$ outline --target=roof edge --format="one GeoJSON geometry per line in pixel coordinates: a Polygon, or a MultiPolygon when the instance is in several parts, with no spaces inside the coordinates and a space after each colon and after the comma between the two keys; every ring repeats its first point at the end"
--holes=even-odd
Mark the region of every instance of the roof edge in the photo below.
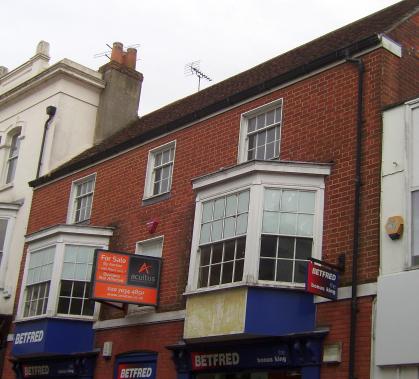
{"type": "Polygon", "coordinates": [[[114,146],[107,150],[103,151],[74,163],[65,165],[46,175],[29,182],[30,187],[35,188],[56,179],[82,169],[93,164],[113,156],[123,151],[134,147],[168,132],[171,132],[187,124],[195,122],[225,108],[230,107],[250,98],[272,89],[282,84],[286,83],[313,72],[325,66],[329,65],[376,46],[380,44],[380,35],[376,33],[366,38],[358,41],[298,67],[245,90],[241,91],[199,110],[145,132],[133,138],[114,146]]]}

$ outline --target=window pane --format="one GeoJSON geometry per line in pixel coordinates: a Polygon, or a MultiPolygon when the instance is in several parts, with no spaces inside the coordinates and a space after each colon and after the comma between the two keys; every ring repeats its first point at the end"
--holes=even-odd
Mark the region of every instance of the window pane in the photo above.
{"type": "Polygon", "coordinates": [[[204,243],[210,242],[210,240],[211,224],[209,223],[207,224],[203,224],[201,228],[200,241],[201,244],[204,243]]]}
{"type": "Polygon", "coordinates": [[[265,125],[265,113],[262,114],[257,116],[257,129],[260,129],[264,127],[265,125]]]}
{"type": "Polygon", "coordinates": [[[307,271],[307,262],[305,261],[296,261],[295,264],[295,274],[294,281],[298,283],[305,283],[306,279],[307,271]]]}
{"type": "Polygon", "coordinates": [[[235,250],[235,241],[227,241],[225,244],[224,251],[224,261],[229,261],[234,260],[235,250]]]}
{"type": "Polygon", "coordinates": [[[160,188],[159,192],[162,193],[168,192],[169,188],[169,179],[163,179],[160,183],[160,188]]]}
{"type": "Polygon", "coordinates": [[[262,236],[261,243],[261,247],[260,256],[263,257],[276,257],[276,252],[277,246],[276,248],[277,242],[277,237],[271,236],[262,236]]]}
{"type": "Polygon", "coordinates": [[[278,260],[277,265],[277,276],[276,281],[292,282],[292,278],[293,262],[292,260],[278,260]]]}
{"type": "Polygon", "coordinates": [[[233,278],[233,262],[228,262],[230,263],[225,263],[223,266],[223,270],[221,283],[231,283],[233,278]]]}
{"type": "Polygon", "coordinates": [[[210,263],[211,247],[201,247],[200,252],[200,261],[201,261],[200,265],[202,266],[209,265],[210,263]]]}
{"type": "Polygon", "coordinates": [[[212,201],[210,202],[205,202],[203,205],[203,212],[202,221],[204,222],[211,221],[212,219],[212,215],[213,203],[212,201]]]}
{"type": "Polygon", "coordinates": [[[219,263],[222,261],[223,245],[222,243],[218,243],[220,244],[216,244],[213,246],[212,259],[211,264],[218,263],[219,263]]]}
{"type": "Polygon", "coordinates": [[[256,136],[255,134],[250,136],[249,135],[248,142],[248,150],[254,150],[256,146],[256,136]]]}
{"type": "Polygon", "coordinates": [[[170,149],[163,152],[163,157],[162,162],[164,163],[168,163],[170,160],[170,149]]]}
{"type": "Polygon", "coordinates": [[[301,214],[299,215],[298,216],[298,225],[297,234],[301,236],[312,236],[313,232],[313,215],[307,215],[301,214]]]}
{"type": "Polygon", "coordinates": [[[237,261],[236,262],[235,267],[234,278],[234,282],[241,281],[243,280],[243,275],[244,259],[241,260],[237,261]]]}
{"type": "Polygon", "coordinates": [[[223,221],[221,220],[217,221],[214,221],[212,224],[212,233],[211,240],[213,241],[217,241],[221,239],[222,237],[223,221]]]}
{"type": "Polygon", "coordinates": [[[262,280],[268,280],[272,281],[275,280],[275,260],[273,259],[260,259],[259,268],[259,279],[262,280]]]}
{"type": "Polygon", "coordinates": [[[256,153],[255,149],[250,150],[248,151],[248,155],[247,160],[254,160],[256,155],[256,153]]]}
{"type": "Polygon", "coordinates": [[[63,280],[61,281],[60,296],[66,297],[70,297],[71,296],[72,286],[72,281],[63,280]]]}
{"type": "Polygon", "coordinates": [[[312,245],[313,243],[311,239],[307,239],[299,238],[296,241],[296,258],[299,259],[303,259],[308,260],[311,256],[312,249],[312,245]]]}
{"type": "Polygon", "coordinates": [[[256,130],[256,119],[255,117],[248,119],[248,132],[254,132],[252,131],[256,130]]]}
{"type": "Polygon", "coordinates": [[[223,217],[224,217],[224,198],[219,198],[221,199],[217,199],[214,204],[214,219],[219,219],[223,217]]]}
{"type": "Polygon", "coordinates": [[[278,237],[278,257],[281,258],[288,258],[293,259],[294,257],[294,244],[295,238],[283,237],[278,237]]]}
{"type": "Polygon", "coordinates": [[[227,238],[234,237],[235,233],[235,218],[233,217],[228,217],[230,218],[226,218],[224,224],[224,238],[227,238]]]}
{"type": "Polygon", "coordinates": [[[64,298],[60,297],[59,300],[58,304],[57,313],[59,313],[68,314],[69,310],[70,300],[69,298],[64,298]]]}
{"type": "Polygon", "coordinates": [[[299,194],[299,212],[308,213],[314,213],[315,199],[315,192],[301,191],[299,194]]]}
{"type": "Polygon", "coordinates": [[[249,191],[243,191],[245,192],[241,192],[238,197],[238,213],[240,213],[247,212],[249,207],[249,191]]]}
{"type": "Polygon", "coordinates": [[[63,279],[67,279],[71,280],[74,279],[75,265],[72,263],[64,263],[63,265],[63,269],[61,278],[63,279]]]}
{"type": "Polygon", "coordinates": [[[239,235],[245,234],[247,230],[247,221],[248,217],[247,213],[239,216],[238,215],[237,222],[237,229],[236,234],[239,235]]]}
{"type": "Polygon", "coordinates": [[[237,196],[235,195],[230,195],[232,196],[227,196],[226,201],[226,217],[236,215],[237,203],[237,196]]]}
{"type": "Polygon", "coordinates": [[[279,229],[279,214],[276,212],[269,212],[265,211],[264,213],[263,220],[263,228],[262,228],[264,233],[278,233],[279,229]]]}
{"type": "Polygon", "coordinates": [[[279,190],[270,189],[266,189],[265,192],[264,205],[264,209],[267,210],[275,211],[279,211],[280,207],[281,191],[279,190]]]}
{"type": "Polygon", "coordinates": [[[7,219],[0,219],[0,252],[3,252],[4,250],[4,244],[7,227],[8,221],[7,219]]]}
{"type": "Polygon", "coordinates": [[[266,155],[265,159],[267,160],[272,159],[275,157],[275,142],[273,142],[266,145],[266,155]]]}
{"type": "Polygon", "coordinates": [[[275,111],[275,122],[277,123],[281,121],[281,108],[276,108],[275,111]]]}
{"type": "Polygon", "coordinates": [[[270,110],[272,111],[267,112],[266,117],[266,124],[269,125],[273,124],[275,121],[275,110],[270,110]]]}
{"type": "Polygon", "coordinates": [[[296,191],[285,190],[283,191],[281,209],[282,211],[291,212],[296,212],[298,209],[298,192],[296,191]]]}
{"type": "Polygon", "coordinates": [[[199,280],[198,287],[207,287],[208,285],[208,283],[209,267],[207,266],[203,267],[201,267],[200,270],[199,280]]]}
{"type": "Polygon", "coordinates": [[[211,267],[210,276],[210,286],[217,285],[220,283],[221,265],[222,264],[216,264],[218,265],[209,266],[211,267]]]}
{"type": "Polygon", "coordinates": [[[75,297],[82,298],[84,294],[85,283],[83,282],[79,282],[75,281],[74,283],[73,281],[73,291],[72,296],[75,297]]]}
{"type": "Polygon", "coordinates": [[[92,300],[86,300],[84,301],[83,310],[83,315],[88,316],[92,316],[94,312],[94,308],[95,302],[92,300]]]}
{"type": "Polygon", "coordinates": [[[246,239],[244,238],[240,238],[237,240],[236,255],[236,259],[244,259],[245,255],[245,251],[246,239]]]}
{"type": "Polygon", "coordinates": [[[160,166],[162,163],[162,153],[160,152],[155,154],[155,163],[154,167],[160,166]]]}
{"type": "Polygon", "coordinates": [[[288,213],[282,213],[280,217],[280,229],[279,233],[282,234],[288,234],[295,235],[296,233],[296,224],[297,216],[296,214],[288,213]]]}
{"type": "Polygon", "coordinates": [[[82,305],[82,299],[77,299],[73,298],[71,301],[70,308],[70,314],[77,315],[81,315],[82,305]]]}

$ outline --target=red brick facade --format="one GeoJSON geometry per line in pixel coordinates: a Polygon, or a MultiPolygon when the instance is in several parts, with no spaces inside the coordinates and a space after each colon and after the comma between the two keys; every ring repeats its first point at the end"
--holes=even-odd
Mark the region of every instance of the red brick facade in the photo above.
{"type": "MultiPolygon", "coordinates": [[[[237,164],[237,155],[241,114],[277,99],[283,98],[283,117],[280,160],[332,163],[332,172],[326,181],[323,234],[322,259],[336,264],[339,254],[346,253],[346,270],[340,285],[350,285],[352,265],[351,258],[353,237],[356,124],[358,75],[357,67],[350,63],[342,63],[295,83],[276,90],[187,127],[173,132],[76,173],[35,189],[28,229],[29,234],[49,226],[65,223],[72,181],[95,172],[97,176],[90,225],[115,227],[109,248],[120,251],[134,252],[136,242],[151,237],[145,224],[152,219],[157,219],[159,224],[155,235],[164,235],[163,264],[161,276],[159,312],[183,310],[185,306],[184,292],[187,280],[194,217],[195,197],[191,184],[191,179],[237,164]],[[142,204],[147,161],[149,150],[176,139],[176,153],[170,197],[154,204],[142,204]]],[[[360,226],[359,285],[376,281],[379,264],[379,222],[381,143],[381,106],[403,99],[419,87],[411,75],[416,66],[410,49],[416,37],[412,33],[418,22],[418,17],[393,30],[392,35],[400,43],[406,35],[407,53],[400,59],[381,47],[361,57],[365,66],[363,125],[361,213],[360,226]]],[[[158,352],[158,377],[162,379],[176,379],[175,369],[166,346],[178,342],[183,336],[183,322],[164,323],[103,330],[96,333],[96,348],[102,348],[104,341],[113,341],[113,358],[107,362],[99,355],[94,378],[112,379],[115,356],[124,352],[139,350],[158,352]]],[[[321,379],[347,378],[350,322],[350,300],[318,304],[317,309],[317,325],[331,329],[324,343],[343,342],[342,364],[322,366],[321,379]]],[[[370,369],[372,313],[373,297],[360,298],[357,331],[356,372],[357,378],[368,378],[370,369]]],[[[123,317],[123,312],[102,305],[101,320],[123,317]]],[[[14,379],[10,364],[6,364],[3,379],[14,379]]],[[[24,259],[20,279],[23,275],[24,259]]]]}

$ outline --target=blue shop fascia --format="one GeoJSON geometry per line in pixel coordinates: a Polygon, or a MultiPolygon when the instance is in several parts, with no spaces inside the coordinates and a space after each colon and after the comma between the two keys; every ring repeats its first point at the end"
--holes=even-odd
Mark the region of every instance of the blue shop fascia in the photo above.
{"type": "Polygon", "coordinates": [[[316,306],[313,295],[305,291],[308,262],[313,258],[321,260],[323,213],[325,179],[330,173],[330,165],[306,162],[254,161],[237,165],[193,180],[193,188],[196,193],[195,215],[186,298],[186,310],[183,339],[178,344],[167,347],[172,351],[179,379],[263,379],[282,378],[319,379],[324,339],[329,331],[316,328],[316,306]]]}
{"type": "Polygon", "coordinates": [[[91,275],[95,249],[106,249],[113,232],[111,228],[94,227],[85,225],[75,225],[63,224],[40,230],[26,237],[28,248],[18,307],[15,319],[11,359],[17,379],[59,378],[92,379],[98,350],[94,349],[94,335],[93,324],[99,310],[99,304],[90,299],[91,275]]]}

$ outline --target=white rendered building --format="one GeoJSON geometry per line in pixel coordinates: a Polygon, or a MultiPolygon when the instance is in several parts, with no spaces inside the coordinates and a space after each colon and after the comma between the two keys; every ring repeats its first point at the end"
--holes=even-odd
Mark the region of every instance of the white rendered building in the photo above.
{"type": "Polygon", "coordinates": [[[417,319],[419,312],[419,298],[418,294],[419,282],[419,98],[384,110],[383,117],[382,189],[381,202],[381,241],[380,274],[378,281],[373,347],[375,357],[374,378],[385,379],[402,379],[419,378],[419,331],[417,319]]]}
{"type": "Polygon", "coordinates": [[[19,272],[32,196],[32,191],[27,182],[47,173],[116,131],[120,127],[137,118],[138,106],[142,79],[142,75],[135,70],[136,49],[129,49],[124,53],[122,44],[115,43],[112,52],[111,61],[95,71],[67,59],[62,60],[55,64],[49,65],[49,43],[42,41],[38,44],[34,57],[10,72],[4,67],[0,67],[0,339],[4,339],[12,315],[19,272]]]}

